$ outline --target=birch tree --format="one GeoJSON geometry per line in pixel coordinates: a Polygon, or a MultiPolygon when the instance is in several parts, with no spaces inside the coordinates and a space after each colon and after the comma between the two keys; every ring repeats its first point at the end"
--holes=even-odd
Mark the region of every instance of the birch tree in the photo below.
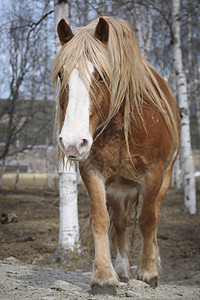
{"type": "Polygon", "coordinates": [[[200,66],[197,70],[196,75],[197,73],[197,77],[195,78],[197,78],[195,86],[196,89],[195,90],[196,107],[197,111],[197,119],[198,129],[199,137],[200,135],[200,97],[198,93],[198,90],[200,90],[200,87],[198,89],[198,85],[200,86],[200,66]]]}
{"type": "MultiPolygon", "coordinates": [[[[198,79],[199,75],[200,67],[199,69],[198,58],[196,61],[195,58],[194,51],[195,47],[193,38],[194,36],[194,27],[196,27],[197,31],[196,37],[199,41],[199,36],[197,35],[198,33],[199,35],[200,26],[198,23],[198,12],[196,17],[196,11],[200,6],[196,7],[196,2],[195,4],[193,0],[187,0],[187,21],[188,49],[188,79],[189,95],[190,103],[192,103],[192,100],[196,102],[196,114],[197,118],[198,134],[200,138],[200,99],[198,91],[199,77],[198,79]]],[[[196,48],[199,48],[198,44],[196,48]]],[[[199,148],[200,144],[198,144],[199,148]]]]}
{"type": "Polygon", "coordinates": [[[133,7],[134,7],[132,11],[135,21],[135,31],[137,38],[140,50],[142,55],[144,55],[144,45],[142,35],[141,28],[140,15],[140,11],[138,3],[134,3],[133,7]]]}
{"type": "MultiPolygon", "coordinates": [[[[59,243],[58,248],[54,256],[54,260],[59,260],[62,265],[67,258],[73,256],[70,254],[80,253],[79,236],[78,210],[77,205],[77,200],[78,196],[77,189],[77,179],[75,167],[75,163],[70,164],[65,162],[64,166],[61,162],[59,165],[59,189],[60,203],[59,207],[60,215],[59,238],[59,243]]],[[[59,39],[57,33],[57,25],[59,21],[63,18],[67,19],[68,7],[67,1],[59,0],[54,0],[54,17],[55,35],[55,39],[56,51],[58,51],[60,47],[59,39]]]]}
{"type": "Polygon", "coordinates": [[[142,4],[144,3],[139,4],[134,2],[132,11],[135,21],[135,30],[140,49],[141,52],[144,57],[149,60],[150,58],[150,46],[152,38],[152,21],[151,10],[149,6],[146,6],[142,4]]]}
{"type": "Polygon", "coordinates": [[[179,104],[179,109],[181,117],[182,123],[181,147],[180,151],[183,171],[184,199],[184,210],[192,214],[196,214],[196,191],[195,187],[194,166],[192,151],[191,146],[190,128],[189,113],[189,108],[187,94],[186,78],[183,67],[182,58],[181,44],[180,31],[180,0],[172,0],[172,22],[173,44],[173,50],[174,64],[176,73],[177,85],[179,104]]]}

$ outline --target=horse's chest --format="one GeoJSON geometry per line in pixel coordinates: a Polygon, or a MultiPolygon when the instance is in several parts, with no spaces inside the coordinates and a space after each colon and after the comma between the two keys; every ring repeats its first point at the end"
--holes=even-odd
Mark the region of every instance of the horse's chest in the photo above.
{"type": "Polygon", "coordinates": [[[124,129],[121,122],[113,121],[98,138],[93,144],[90,155],[89,159],[92,165],[101,173],[104,178],[109,178],[112,176],[116,175],[132,180],[137,180],[142,177],[146,173],[149,166],[146,161],[143,151],[140,150],[144,147],[140,147],[133,143],[132,142],[129,146],[130,153],[128,153],[125,139],[124,134],[124,129]],[[131,159],[129,158],[131,154],[131,159]]]}
{"type": "Polygon", "coordinates": [[[92,163],[104,177],[109,177],[115,174],[118,174],[120,169],[122,168],[121,159],[121,151],[119,146],[117,143],[111,142],[113,143],[106,144],[106,143],[100,147],[94,147],[91,154],[90,159],[92,163]]]}
{"type": "Polygon", "coordinates": [[[121,167],[122,149],[124,147],[124,143],[122,139],[121,140],[120,135],[111,133],[109,135],[107,134],[95,141],[92,147],[90,155],[90,159],[92,162],[97,168],[101,173],[108,172],[112,174],[116,174],[121,167]]]}

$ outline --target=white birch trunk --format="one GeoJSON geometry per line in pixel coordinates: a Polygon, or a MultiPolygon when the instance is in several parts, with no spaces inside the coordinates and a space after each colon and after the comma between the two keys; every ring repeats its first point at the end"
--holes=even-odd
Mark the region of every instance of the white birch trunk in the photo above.
{"type": "Polygon", "coordinates": [[[197,120],[198,128],[199,138],[200,136],[200,95],[198,93],[198,85],[200,81],[200,67],[197,67],[197,70],[195,78],[197,78],[197,82],[195,82],[195,96],[196,102],[197,116],[197,120]]]}
{"type": "Polygon", "coordinates": [[[72,252],[77,252],[79,249],[79,232],[78,213],[77,200],[78,196],[77,189],[77,179],[75,169],[75,165],[73,162],[71,165],[68,163],[66,167],[62,171],[62,165],[59,171],[59,187],[60,203],[59,207],[60,215],[59,241],[59,247],[63,248],[72,252]]]}
{"type": "Polygon", "coordinates": [[[191,12],[192,6],[192,1],[194,0],[188,0],[187,3],[187,17],[188,15],[187,22],[188,34],[187,34],[188,52],[188,78],[187,91],[189,104],[189,108],[191,107],[192,93],[193,93],[192,88],[194,85],[194,75],[195,75],[192,64],[192,27],[192,16],[191,12]]]}
{"type": "Polygon", "coordinates": [[[162,35],[161,44],[162,53],[160,66],[161,68],[161,74],[164,75],[164,63],[165,59],[164,61],[165,55],[165,38],[166,40],[165,31],[165,21],[163,17],[161,19],[161,31],[162,35]]]}
{"type": "Polygon", "coordinates": [[[144,55],[144,45],[142,35],[141,26],[141,22],[140,9],[138,4],[136,3],[134,3],[133,13],[135,21],[135,31],[136,35],[140,50],[142,55],[144,55]]]}
{"type": "Polygon", "coordinates": [[[139,3],[134,3],[133,6],[133,13],[135,21],[135,31],[141,53],[145,58],[149,60],[150,56],[150,45],[151,43],[153,30],[152,29],[152,22],[151,9],[149,8],[148,7],[147,14],[145,14],[145,7],[142,5],[137,4],[139,3]]]}
{"type": "Polygon", "coordinates": [[[197,119],[198,129],[199,137],[200,135],[200,99],[199,95],[196,94],[195,99],[196,99],[196,103],[197,115],[197,119]]]}
{"type": "Polygon", "coordinates": [[[176,189],[179,193],[181,191],[182,183],[183,182],[182,177],[182,172],[180,168],[180,157],[178,156],[175,162],[174,167],[175,179],[176,189]]]}
{"type": "Polygon", "coordinates": [[[147,33],[146,22],[145,9],[143,5],[140,6],[141,21],[142,31],[142,36],[145,44],[147,37],[147,33]]]}
{"type": "MultiPolygon", "coordinates": [[[[76,175],[75,164],[73,163],[72,165],[68,164],[64,166],[61,163],[59,166],[59,184],[60,204],[59,208],[60,214],[59,240],[59,247],[67,251],[73,252],[77,252],[77,250],[80,250],[79,243],[79,226],[78,219],[77,196],[78,196],[77,189],[77,179],[76,175]]],[[[60,47],[59,39],[57,33],[57,25],[59,21],[63,18],[67,19],[68,13],[68,5],[65,0],[59,5],[57,0],[54,0],[54,15],[55,35],[56,51],[58,51],[60,47]]]]}
{"type": "Polygon", "coordinates": [[[152,21],[151,10],[148,6],[147,19],[147,25],[146,25],[148,28],[148,35],[146,36],[145,51],[145,57],[148,61],[150,58],[150,48],[152,37],[153,32],[152,25],[152,21]]]}
{"type": "MultiPolygon", "coordinates": [[[[182,171],[180,165],[180,155],[178,155],[178,157],[176,159],[173,170],[174,176],[174,181],[176,185],[176,189],[179,193],[181,191],[183,180],[183,176],[182,171]]],[[[177,98],[178,97],[176,85],[176,75],[174,71],[172,75],[171,73],[172,80],[171,78],[171,88],[175,97],[177,98]]],[[[163,55],[164,53],[164,47],[163,49],[163,55]]]]}
{"type": "Polygon", "coordinates": [[[67,19],[68,17],[68,5],[67,1],[64,1],[60,3],[59,2],[58,0],[54,0],[54,26],[55,38],[55,42],[56,52],[60,49],[61,45],[60,46],[59,38],[57,32],[57,26],[59,22],[62,18],[67,19]]]}
{"type": "Polygon", "coordinates": [[[183,68],[182,59],[181,43],[180,36],[180,0],[172,0],[172,26],[174,42],[173,49],[174,62],[177,80],[177,84],[179,103],[179,108],[181,116],[182,122],[181,148],[180,150],[183,172],[184,196],[184,210],[192,214],[196,214],[196,193],[194,171],[194,165],[192,152],[191,145],[190,130],[189,115],[189,111],[187,95],[186,78],[183,68]]]}

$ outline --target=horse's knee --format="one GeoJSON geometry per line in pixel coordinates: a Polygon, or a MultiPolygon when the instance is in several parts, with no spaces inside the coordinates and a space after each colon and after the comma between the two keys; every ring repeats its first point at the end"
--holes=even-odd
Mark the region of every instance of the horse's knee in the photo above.
{"type": "Polygon", "coordinates": [[[157,229],[159,222],[160,218],[159,214],[154,211],[146,211],[141,213],[139,217],[139,227],[141,232],[143,236],[143,237],[148,236],[157,229]]]}
{"type": "Polygon", "coordinates": [[[106,232],[108,231],[110,224],[110,220],[109,215],[107,211],[108,210],[96,211],[91,213],[90,218],[90,222],[91,228],[93,233],[102,234],[108,233],[106,232]]]}

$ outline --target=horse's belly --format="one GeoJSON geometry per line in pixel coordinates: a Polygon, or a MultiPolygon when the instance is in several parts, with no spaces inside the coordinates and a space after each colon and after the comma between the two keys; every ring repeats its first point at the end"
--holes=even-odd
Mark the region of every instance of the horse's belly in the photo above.
{"type": "Polygon", "coordinates": [[[139,191],[139,184],[133,181],[126,179],[122,177],[118,177],[116,178],[110,179],[106,184],[106,191],[107,195],[112,197],[113,198],[119,198],[123,199],[128,198],[134,198],[138,195],[139,191]]]}

